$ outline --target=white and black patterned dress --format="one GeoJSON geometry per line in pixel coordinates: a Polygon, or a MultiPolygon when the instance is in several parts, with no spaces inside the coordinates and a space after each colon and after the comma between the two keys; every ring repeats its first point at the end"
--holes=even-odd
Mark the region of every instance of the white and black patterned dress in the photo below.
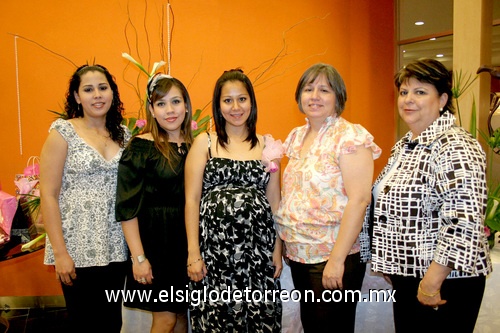
{"type": "MultiPolygon", "coordinates": [[[[112,262],[122,262],[127,260],[127,248],[121,225],[115,222],[115,198],[118,164],[124,149],[120,148],[116,155],[108,161],[78,135],[70,121],[58,119],[50,127],[49,131],[57,130],[67,143],[68,147],[67,156],[63,173],[59,201],[63,236],[67,249],[77,268],[101,266],[106,266],[112,262]]],[[[44,261],[46,265],[55,265],[55,260],[52,245],[47,237],[44,261]]],[[[131,137],[127,130],[125,136],[126,144],[131,137]]]]}
{"type": "MultiPolygon", "coordinates": [[[[200,250],[208,271],[207,277],[197,283],[191,281],[190,287],[192,291],[199,290],[202,297],[204,292],[219,296],[223,290],[230,295],[241,292],[242,300],[238,302],[233,297],[213,302],[201,300],[200,304],[191,303],[192,332],[280,332],[282,304],[277,300],[273,302],[271,292],[279,288],[279,283],[273,277],[272,255],[275,241],[275,230],[271,208],[266,196],[266,188],[270,177],[260,160],[252,160],[242,161],[210,156],[204,171],[202,198],[200,208],[200,250]],[[245,295],[245,289],[263,292],[254,294],[255,301],[248,302],[245,295]],[[266,290],[270,294],[268,302],[258,299],[266,290]]],[[[248,293],[250,301],[253,293],[248,293]]]]}

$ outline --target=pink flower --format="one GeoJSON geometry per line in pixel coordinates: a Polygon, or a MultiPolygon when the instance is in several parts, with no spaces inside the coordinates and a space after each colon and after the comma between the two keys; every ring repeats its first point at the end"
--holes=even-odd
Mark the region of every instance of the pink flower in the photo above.
{"type": "Polygon", "coordinates": [[[267,168],[270,173],[274,173],[274,172],[278,171],[278,167],[275,162],[271,161],[268,167],[267,168]]]}
{"type": "Polygon", "coordinates": [[[198,125],[196,121],[192,120],[191,123],[191,128],[192,130],[196,130],[198,129],[198,125]]]}
{"type": "Polygon", "coordinates": [[[484,226],[484,229],[486,237],[489,237],[491,233],[490,228],[488,226],[484,226]]]}
{"type": "Polygon", "coordinates": [[[138,119],[136,122],[136,126],[141,129],[146,125],[147,121],[144,119],[138,119]]]}
{"type": "Polygon", "coordinates": [[[284,149],[281,140],[274,140],[272,136],[268,134],[264,135],[265,142],[265,146],[262,153],[262,161],[265,166],[265,171],[273,173],[278,170],[278,166],[273,160],[282,158],[284,153],[284,149]]]}

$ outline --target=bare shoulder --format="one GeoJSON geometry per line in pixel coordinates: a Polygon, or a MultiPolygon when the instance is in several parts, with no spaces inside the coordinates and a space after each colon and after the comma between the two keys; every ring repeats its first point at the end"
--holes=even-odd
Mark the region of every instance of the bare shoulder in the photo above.
{"type": "Polygon", "coordinates": [[[257,138],[259,142],[259,145],[263,146],[261,147],[265,146],[266,141],[266,137],[269,135],[256,134],[257,138]]]}
{"type": "Polygon", "coordinates": [[[206,132],[202,132],[196,136],[190,149],[190,152],[196,152],[198,153],[204,150],[207,150],[208,144],[208,136],[206,132]]]}
{"type": "Polygon", "coordinates": [[[48,135],[44,143],[43,147],[47,150],[66,150],[68,146],[67,142],[66,141],[60,133],[56,130],[51,130],[48,135]]]}
{"type": "Polygon", "coordinates": [[[136,136],[139,138],[151,141],[154,141],[154,139],[151,133],[149,132],[147,133],[146,133],[138,135],[136,136]]]}

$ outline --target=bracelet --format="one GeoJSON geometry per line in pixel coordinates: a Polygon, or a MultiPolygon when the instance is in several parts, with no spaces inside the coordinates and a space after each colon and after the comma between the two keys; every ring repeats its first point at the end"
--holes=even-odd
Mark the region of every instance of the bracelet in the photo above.
{"type": "Polygon", "coordinates": [[[193,264],[198,262],[202,260],[202,258],[200,258],[187,265],[187,267],[189,267],[193,264]]]}
{"type": "Polygon", "coordinates": [[[421,280],[418,287],[418,291],[424,295],[425,296],[430,297],[434,297],[438,294],[440,293],[440,289],[439,288],[436,292],[432,293],[429,294],[429,293],[424,292],[422,288],[421,287],[421,282],[422,282],[421,280]]]}

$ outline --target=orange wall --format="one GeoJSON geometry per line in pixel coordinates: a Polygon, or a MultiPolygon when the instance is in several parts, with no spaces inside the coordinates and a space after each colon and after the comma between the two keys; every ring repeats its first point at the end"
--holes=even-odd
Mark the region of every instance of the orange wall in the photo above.
{"type": "MultiPolygon", "coordinates": [[[[195,108],[205,108],[209,113],[212,90],[216,79],[226,69],[242,67],[254,82],[259,108],[258,131],[283,140],[292,128],[304,124],[304,116],[299,113],[293,97],[297,81],[305,69],[317,61],[334,64],[346,82],[349,96],[344,117],[367,128],[384,151],[383,155],[376,163],[376,175],[385,163],[395,137],[393,72],[394,68],[394,0],[327,0],[254,0],[250,1],[198,0],[171,0],[174,24],[171,48],[171,74],[187,84],[195,108]],[[263,72],[263,76],[257,80],[257,75],[263,72]]],[[[128,52],[150,69],[153,63],[162,59],[160,35],[168,33],[166,27],[161,31],[161,21],[166,26],[166,1],[152,0],[145,1],[107,0],[66,1],[54,0],[0,1],[0,58],[1,68],[0,91],[0,181],[7,192],[14,193],[13,174],[21,172],[30,156],[38,155],[54,116],[46,110],[62,110],[68,80],[77,65],[94,61],[107,67],[116,77],[128,116],[136,116],[139,108],[139,99],[129,82],[138,82],[142,93],[146,77],[121,56],[121,52],[128,52]],[[20,149],[17,84],[19,88],[22,139],[22,155],[20,149]],[[18,81],[16,81],[16,55],[14,35],[18,35],[17,46],[18,81]],[[70,59],[65,60],[51,51],[70,59]]]]}
{"type": "MultiPolygon", "coordinates": [[[[254,79],[278,56],[275,65],[259,80],[255,82],[259,108],[259,132],[272,134],[283,140],[292,128],[303,123],[303,116],[298,111],[293,99],[294,90],[301,73],[312,64],[320,61],[334,64],[345,79],[348,89],[348,101],[344,116],[349,120],[363,124],[375,137],[384,150],[384,156],[377,162],[376,169],[380,169],[394,140],[393,86],[392,79],[394,68],[394,27],[393,0],[326,1],[270,0],[234,1],[171,0],[174,26],[171,50],[171,74],[181,79],[189,88],[195,108],[204,108],[210,101],[214,82],[223,70],[240,66],[254,79]]],[[[53,0],[37,1],[33,0],[19,1],[7,0],[0,2],[0,60],[1,64],[0,97],[1,101],[0,142],[0,181],[5,191],[14,193],[13,176],[22,170],[30,155],[38,155],[53,117],[47,110],[61,110],[68,80],[75,68],[70,62],[21,37],[27,38],[69,59],[77,65],[95,61],[106,66],[116,76],[128,115],[136,115],[139,103],[134,89],[123,80],[133,82],[138,81],[143,90],[145,77],[120,56],[122,52],[128,52],[139,59],[137,49],[144,64],[160,61],[160,18],[166,7],[166,1],[154,0],[140,1],[111,0],[63,1],[53,0]],[[22,156],[20,150],[16,73],[15,34],[20,36],[17,40],[17,57],[19,81],[22,145],[22,156]],[[132,51],[128,48],[125,36],[126,27],[128,37],[132,51]],[[149,34],[149,49],[144,24],[149,34]]]]}

